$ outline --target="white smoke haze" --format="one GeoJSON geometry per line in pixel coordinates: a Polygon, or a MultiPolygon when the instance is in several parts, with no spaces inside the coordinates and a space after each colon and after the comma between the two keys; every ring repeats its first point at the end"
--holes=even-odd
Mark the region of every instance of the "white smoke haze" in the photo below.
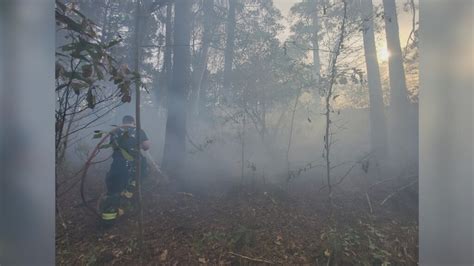
{"type": "Polygon", "coordinates": [[[210,264],[215,265],[279,264],[284,265],[473,265],[473,254],[473,118],[472,1],[358,0],[0,0],[0,190],[0,265],[126,265],[149,264],[180,265],[210,264]],[[136,116],[136,86],[140,87],[139,123],[151,141],[151,150],[144,152],[150,173],[141,179],[141,190],[134,190],[131,181],[125,190],[133,194],[107,192],[106,180],[113,162],[111,145],[98,146],[106,134],[122,124],[124,115],[136,116]],[[104,204],[110,198],[121,198],[118,208],[105,210],[104,204]]]}
{"type": "MultiPolygon", "coordinates": [[[[69,233],[76,235],[84,231],[67,229],[67,221],[75,216],[72,209],[79,208],[81,213],[96,213],[106,192],[104,181],[111,165],[111,149],[101,149],[97,156],[92,152],[102,138],[101,131],[110,132],[127,115],[136,116],[137,98],[135,88],[139,87],[140,125],[152,143],[146,160],[151,171],[143,181],[142,199],[145,213],[136,217],[139,225],[138,246],[143,246],[157,232],[179,213],[185,217],[173,222],[165,233],[191,229],[193,251],[187,253],[184,263],[202,262],[219,263],[217,253],[228,251],[222,259],[236,262],[234,251],[252,250],[252,241],[239,247],[230,238],[231,248],[202,255],[199,250],[209,248],[209,239],[220,239],[218,231],[231,235],[244,228],[261,232],[260,239],[275,238],[255,229],[268,223],[264,216],[275,222],[288,223],[281,215],[301,211],[314,219],[326,216],[329,220],[318,225],[303,225],[304,229],[320,235],[311,236],[322,251],[310,258],[294,256],[294,252],[274,259],[282,264],[329,263],[336,258],[334,265],[372,263],[413,263],[417,261],[418,167],[418,43],[418,1],[370,0],[324,1],[218,0],[184,1],[145,0],[126,2],[80,0],[75,2],[66,1],[65,15],[73,7],[96,23],[91,29],[98,32],[76,39],[96,37],[87,47],[95,47],[115,60],[106,61],[104,74],[90,65],[67,44],[72,41],[58,34],[57,49],[66,55],[57,55],[56,135],[57,145],[58,218],[66,224],[58,226],[65,237],[69,233]],[[347,254],[330,255],[339,248],[323,236],[338,227],[338,238],[350,233],[345,226],[355,228],[374,218],[376,230],[359,229],[355,234],[371,234],[377,230],[408,228],[402,244],[391,241],[392,248],[408,245],[410,254],[400,259],[385,250],[372,252],[367,259],[351,260],[347,254]],[[99,79],[92,86],[76,79],[67,86],[67,81],[77,78],[68,71],[75,71],[74,64],[82,77],[99,79]],[[222,225],[214,225],[236,213],[242,216],[222,225]],[[200,216],[218,209],[222,219],[200,216]],[[202,224],[204,233],[195,231],[195,223],[202,224]],[[104,51],[100,44],[111,43],[104,51]],[[76,59],[65,61],[68,55],[76,59]],[[74,174],[86,170],[83,176],[74,174]]],[[[147,260],[159,255],[161,262],[171,262],[187,245],[172,248],[165,238],[155,245],[166,245],[151,252],[147,260]]],[[[72,262],[73,258],[69,254],[61,255],[63,262],[72,262]]],[[[87,225],[92,222],[85,214],[78,219],[87,225]]],[[[74,36],[74,28],[56,28],[74,36]]],[[[287,238],[289,242],[299,240],[278,235],[275,243],[287,238]]],[[[89,49],[75,48],[91,54],[92,63],[96,54],[89,49]]],[[[108,261],[126,263],[122,256],[108,261]]],[[[59,25],[67,24],[67,20],[59,15],[59,25]]],[[[300,246],[299,251],[308,254],[314,252],[300,246]]],[[[383,238],[376,236],[377,245],[382,245],[383,238]]],[[[281,225],[275,231],[289,229],[281,225]]],[[[107,259],[101,252],[96,258],[107,259]]],[[[182,237],[173,233],[171,239],[182,237]]]]}

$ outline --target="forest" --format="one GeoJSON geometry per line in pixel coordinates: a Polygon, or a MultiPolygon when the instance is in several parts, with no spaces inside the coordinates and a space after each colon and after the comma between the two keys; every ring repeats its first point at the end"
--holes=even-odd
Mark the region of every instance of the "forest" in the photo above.
{"type": "Polygon", "coordinates": [[[418,174],[419,14],[418,1],[409,0],[55,0],[56,41],[55,46],[56,263],[60,265],[265,265],[418,265],[418,174]],[[122,159],[134,185],[132,196],[121,193],[114,222],[104,222],[104,205],[111,197],[109,180],[118,180],[116,165],[122,159]],[[118,145],[116,134],[126,129],[137,133],[133,148],[127,150],[118,145]],[[134,119],[133,126],[124,122],[129,115],[134,119]]]}

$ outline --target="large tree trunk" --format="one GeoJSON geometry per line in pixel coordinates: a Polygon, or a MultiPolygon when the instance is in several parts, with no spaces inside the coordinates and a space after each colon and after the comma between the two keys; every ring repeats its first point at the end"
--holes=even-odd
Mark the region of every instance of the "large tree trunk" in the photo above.
{"type": "Polygon", "coordinates": [[[172,30],[173,5],[173,1],[169,1],[167,5],[166,13],[165,30],[165,41],[164,58],[162,72],[163,80],[160,92],[161,98],[160,96],[161,101],[165,107],[167,106],[166,101],[163,100],[167,98],[167,91],[171,88],[172,72],[172,50],[173,52],[172,40],[173,28],[172,30]]]}
{"type": "Polygon", "coordinates": [[[168,91],[168,107],[163,160],[163,167],[170,175],[177,178],[181,177],[181,171],[185,157],[186,116],[186,96],[189,89],[190,75],[190,51],[191,19],[191,13],[192,1],[186,0],[176,0],[175,3],[174,35],[173,36],[174,41],[173,50],[173,62],[172,85],[168,91]]]}
{"type": "Polygon", "coordinates": [[[226,95],[227,100],[230,100],[231,90],[232,69],[234,53],[235,31],[236,24],[235,17],[237,0],[229,0],[229,8],[227,20],[226,31],[227,34],[226,41],[224,64],[224,76],[223,85],[224,95],[226,95]]]}
{"type": "Polygon", "coordinates": [[[382,92],[381,81],[377,56],[376,46],[374,34],[374,25],[373,18],[374,16],[372,0],[361,0],[362,5],[363,31],[363,38],[368,81],[370,108],[370,130],[371,150],[377,158],[383,158],[387,153],[387,134],[386,121],[384,113],[384,106],[382,92]]]}
{"type": "Polygon", "coordinates": [[[201,94],[203,80],[204,74],[207,69],[208,55],[210,44],[212,37],[212,28],[211,30],[212,22],[214,0],[204,0],[204,17],[203,30],[202,45],[196,69],[193,72],[193,97],[191,98],[193,109],[193,113],[197,115],[199,114],[199,106],[201,94]]]}
{"type": "Polygon", "coordinates": [[[383,0],[384,8],[384,15],[387,45],[389,51],[391,55],[389,58],[389,75],[391,96],[390,103],[390,149],[392,168],[402,170],[403,167],[417,159],[417,149],[418,145],[417,134],[417,112],[414,112],[414,108],[410,103],[408,97],[405,75],[403,64],[396,10],[395,0],[383,0]]]}
{"type": "Polygon", "coordinates": [[[402,54],[399,35],[399,31],[396,8],[395,0],[383,0],[384,8],[384,15],[386,35],[387,45],[388,51],[390,52],[389,63],[389,71],[391,95],[390,104],[392,109],[396,112],[404,110],[408,107],[408,96],[407,92],[405,74],[403,65],[402,54]]]}

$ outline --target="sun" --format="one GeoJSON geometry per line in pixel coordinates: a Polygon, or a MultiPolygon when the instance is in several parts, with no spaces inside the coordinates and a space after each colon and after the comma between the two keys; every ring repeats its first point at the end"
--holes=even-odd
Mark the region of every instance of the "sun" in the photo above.
{"type": "Polygon", "coordinates": [[[379,51],[378,56],[379,60],[383,62],[388,61],[388,60],[391,55],[389,50],[384,48],[379,51]]]}

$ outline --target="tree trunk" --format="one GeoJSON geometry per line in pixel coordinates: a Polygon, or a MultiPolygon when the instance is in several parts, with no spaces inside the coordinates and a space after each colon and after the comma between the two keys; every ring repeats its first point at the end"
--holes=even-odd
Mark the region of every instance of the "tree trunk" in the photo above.
{"type": "Polygon", "coordinates": [[[214,0],[204,0],[204,19],[203,28],[204,26],[202,41],[202,45],[196,70],[193,73],[193,96],[191,100],[193,108],[193,113],[197,115],[199,114],[199,105],[201,94],[203,80],[204,74],[207,69],[208,55],[210,44],[212,37],[212,29],[211,31],[212,21],[214,0]]]}
{"type": "Polygon", "coordinates": [[[289,157],[292,141],[294,125],[294,120],[296,112],[298,102],[301,92],[301,88],[298,88],[297,93],[295,99],[294,105],[292,111],[290,123],[290,128],[289,135],[288,144],[286,152],[286,161],[288,177],[287,178],[287,182],[288,184],[291,178],[290,167],[290,162],[289,157]]]}
{"type": "MultiPolygon", "coordinates": [[[[137,202],[138,204],[139,217],[138,218],[138,243],[140,251],[140,265],[143,258],[142,256],[143,252],[143,210],[142,206],[141,183],[141,158],[140,154],[141,146],[140,132],[141,130],[140,107],[140,82],[137,78],[135,81],[135,92],[136,100],[135,107],[136,129],[137,146],[136,148],[139,154],[135,159],[136,167],[136,175],[135,177],[137,182],[138,198],[137,202]]],[[[139,74],[140,60],[140,52],[141,46],[140,37],[140,0],[136,0],[135,25],[135,38],[134,43],[135,41],[134,67],[134,71],[139,74]]]]}
{"type": "Polygon", "coordinates": [[[223,86],[224,94],[227,100],[230,100],[231,90],[230,86],[232,81],[232,69],[234,53],[235,31],[236,24],[235,17],[237,0],[229,0],[229,8],[227,20],[226,31],[227,34],[226,41],[224,64],[224,75],[223,86]]]}
{"type": "Polygon", "coordinates": [[[343,18],[340,30],[341,31],[338,39],[336,42],[334,49],[334,53],[331,58],[330,66],[329,70],[330,76],[329,74],[330,79],[325,97],[325,115],[326,121],[325,125],[324,146],[324,152],[326,163],[326,172],[329,202],[331,207],[333,203],[332,198],[331,167],[330,154],[332,142],[331,123],[332,123],[330,113],[331,115],[331,101],[333,93],[334,93],[333,88],[335,81],[337,73],[337,60],[342,48],[345,34],[345,29],[347,18],[347,4],[346,0],[343,0],[344,7],[343,14],[343,18]]]}
{"type": "Polygon", "coordinates": [[[391,98],[390,101],[390,146],[391,162],[393,169],[401,169],[407,165],[410,161],[417,159],[417,152],[416,147],[418,147],[416,117],[417,113],[412,110],[413,106],[409,103],[400,42],[395,0],[383,0],[384,8],[384,15],[387,45],[389,51],[391,55],[389,58],[389,73],[391,98]]]}
{"type": "Polygon", "coordinates": [[[386,31],[387,48],[390,53],[389,62],[389,71],[391,95],[390,103],[392,111],[399,113],[406,109],[409,105],[407,91],[405,75],[402,57],[401,45],[400,44],[399,31],[396,8],[395,0],[383,0],[384,10],[385,29],[386,31]]]}
{"type": "MultiPolygon", "coordinates": [[[[172,14],[173,8],[173,1],[170,1],[167,5],[166,13],[165,32],[165,46],[163,66],[162,73],[164,73],[163,86],[162,85],[161,95],[163,100],[167,98],[167,91],[169,91],[171,87],[172,73],[172,49],[173,51],[172,42],[172,22],[173,12],[172,14]]],[[[163,103],[166,107],[166,101],[163,101],[163,103]]]]}
{"type": "Polygon", "coordinates": [[[387,153],[387,132],[381,83],[376,47],[374,32],[374,27],[373,16],[374,16],[372,0],[362,0],[362,14],[363,22],[363,37],[368,84],[369,91],[370,111],[370,130],[371,150],[377,158],[383,158],[387,153]]]}
{"type": "Polygon", "coordinates": [[[319,45],[319,37],[318,39],[319,26],[318,7],[319,1],[315,0],[314,7],[314,11],[312,15],[312,22],[313,34],[312,38],[313,58],[313,65],[314,71],[313,69],[314,77],[317,83],[319,83],[320,75],[320,66],[319,45]]]}
{"type": "Polygon", "coordinates": [[[241,139],[241,184],[242,188],[244,184],[244,180],[245,172],[244,174],[245,166],[245,140],[246,122],[246,114],[247,113],[243,112],[242,124],[241,139]]]}
{"type": "Polygon", "coordinates": [[[175,33],[173,37],[174,41],[173,50],[173,62],[172,85],[168,91],[168,107],[163,160],[163,167],[170,175],[177,178],[181,177],[181,170],[184,162],[185,154],[186,118],[186,96],[189,89],[190,75],[190,53],[191,13],[192,1],[186,0],[175,0],[175,16],[174,23],[175,33]]]}

